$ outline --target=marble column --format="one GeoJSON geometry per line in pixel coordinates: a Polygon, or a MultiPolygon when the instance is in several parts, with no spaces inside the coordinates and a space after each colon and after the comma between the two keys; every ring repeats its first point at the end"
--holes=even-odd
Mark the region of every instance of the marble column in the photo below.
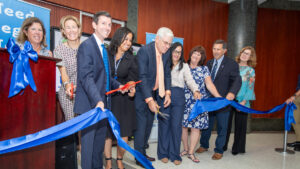
{"type": "MultiPolygon", "coordinates": [[[[235,0],[234,2],[230,3],[229,8],[229,17],[228,22],[229,20],[228,29],[228,51],[227,53],[230,58],[235,59],[241,49],[246,46],[251,46],[255,47],[256,37],[256,31],[257,15],[258,5],[256,0],[235,0]]],[[[248,116],[247,132],[251,132],[251,115],[248,116]]]]}
{"type": "Polygon", "coordinates": [[[234,2],[230,3],[229,8],[228,39],[228,56],[232,58],[235,58],[238,54],[241,49],[245,46],[251,46],[255,47],[256,35],[256,34],[257,12],[258,8],[256,0],[235,0],[234,2]]]}
{"type": "Polygon", "coordinates": [[[137,30],[138,14],[138,0],[128,0],[128,19],[126,24],[129,29],[132,30],[135,36],[134,42],[136,42],[137,36],[137,30]]]}

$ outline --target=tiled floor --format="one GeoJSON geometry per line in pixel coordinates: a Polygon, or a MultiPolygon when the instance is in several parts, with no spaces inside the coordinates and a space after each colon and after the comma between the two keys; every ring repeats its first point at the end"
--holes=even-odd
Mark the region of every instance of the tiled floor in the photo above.
{"type": "MultiPolygon", "coordinates": [[[[283,133],[252,133],[247,135],[247,140],[246,153],[241,155],[234,156],[230,153],[230,149],[232,144],[233,137],[231,136],[229,144],[229,150],[224,153],[224,156],[221,160],[215,161],[210,158],[213,154],[214,142],[217,134],[213,134],[209,144],[213,146],[208,150],[210,151],[200,154],[195,155],[200,159],[200,163],[196,164],[186,157],[183,157],[182,165],[176,166],[170,162],[166,164],[159,161],[152,162],[155,169],[192,169],[196,168],[215,169],[300,169],[300,152],[297,152],[293,155],[279,153],[274,151],[275,148],[283,148],[283,133]]],[[[125,153],[124,162],[126,169],[141,168],[136,165],[133,156],[129,153],[125,153]]],[[[147,149],[148,156],[156,157],[157,143],[151,143],[149,149],[147,149]]],[[[288,134],[288,141],[293,142],[295,138],[295,134],[288,134]]],[[[113,148],[113,157],[115,157],[116,148],[113,148]]],[[[130,145],[133,146],[133,142],[130,142],[130,145]]]]}

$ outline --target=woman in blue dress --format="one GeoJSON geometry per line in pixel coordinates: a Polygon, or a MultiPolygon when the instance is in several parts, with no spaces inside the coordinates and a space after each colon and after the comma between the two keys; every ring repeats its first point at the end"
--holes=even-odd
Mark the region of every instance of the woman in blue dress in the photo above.
{"type": "MultiPolygon", "coordinates": [[[[194,154],[195,147],[198,143],[200,134],[200,130],[208,128],[208,112],[199,115],[198,117],[189,122],[188,117],[196,101],[193,96],[193,92],[185,85],[185,107],[183,120],[182,125],[183,125],[182,132],[182,140],[184,147],[184,151],[180,154],[181,156],[188,155],[189,159],[196,163],[200,162],[198,158],[194,154]],[[190,139],[190,145],[188,145],[188,128],[192,129],[191,130],[190,139]]],[[[206,60],[206,55],[204,47],[200,46],[196,46],[190,51],[189,56],[188,63],[193,77],[198,86],[201,95],[201,99],[204,98],[208,98],[209,94],[206,89],[207,88],[212,95],[216,97],[221,97],[213,83],[211,79],[209,70],[204,64],[206,60]]]]}
{"type": "MultiPolygon", "coordinates": [[[[236,58],[236,60],[239,65],[240,74],[242,79],[242,85],[237,95],[236,100],[240,104],[250,108],[250,101],[255,100],[254,86],[255,78],[255,71],[254,69],[256,65],[256,53],[254,48],[250,46],[246,46],[241,50],[239,54],[236,58]]],[[[227,138],[226,143],[224,147],[225,151],[227,148],[228,142],[230,135],[232,123],[233,114],[235,114],[235,121],[234,142],[232,148],[232,153],[233,155],[237,155],[239,153],[245,153],[246,138],[247,122],[248,114],[235,109],[233,109],[230,115],[229,120],[227,134],[227,138]]]]}

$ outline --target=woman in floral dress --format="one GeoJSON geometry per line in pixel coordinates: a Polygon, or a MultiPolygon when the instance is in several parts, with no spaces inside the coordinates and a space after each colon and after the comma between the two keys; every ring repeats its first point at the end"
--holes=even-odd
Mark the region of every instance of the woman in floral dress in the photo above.
{"type": "MultiPolygon", "coordinates": [[[[184,151],[180,155],[182,156],[187,155],[192,161],[196,163],[200,162],[198,158],[194,155],[194,151],[199,139],[200,134],[200,130],[208,128],[208,112],[199,115],[198,117],[189,122],[188,117],[196,101],[193,96],[192,91],[185,86],[185,107],[183,120],[182,139],[184,147],[184,151]],[[190,147],[188,144],[188,128],[192,129],[191,130],[191,136],[190,147]]],[[[208,98],[209,94],[206,89],[207,88],[212,95],[216,97],[221,97],[213,83],[211,79],[209,70],[204,64],[206,59],[206,55],[204,47],[200,46],[196,46],[190,51],[188,63],[193,77],[199,88],[200,94],[202,95],[201,98],[208,98]]]]}

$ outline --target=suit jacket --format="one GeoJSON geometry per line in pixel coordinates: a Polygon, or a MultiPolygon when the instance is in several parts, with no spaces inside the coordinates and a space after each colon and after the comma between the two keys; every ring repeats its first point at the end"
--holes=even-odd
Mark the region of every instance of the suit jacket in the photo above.
{"type": "MultiPolygon", "coordinates": [[[[152,91],[155,85],[156,79],[156,69],[157,71],[156,64],[156,59],[155,42],[151,42],[151,43],[144,46],[140,48],[137,54],[138,65],[139,69],[139,77],[142,81],[141,83],[137,85],[137,92],[141,92],[142,94],[142,98],[145,99],[151,97],[152,97],[152,91]]],[[[170,52],[169,50],[164,54],[162,56],[163,63],[164,69],[164,76],[165,90],[170,90],[171,84],[171,71],[170,66],[171,62],[170,57],[170,52]]]]}
{"type": "MultiPolygon", "coordinates": [[[[93,34],[91,37],[82,43],[79,47],[77,55],[77,84],[75,101],[74,108],[74,112],[78,114],[84,113],[94,108],[99,101],[102,101],[107,104],[105,97],[106,87],[106,74],[104,64],[100,50],[93,34]]],[[[114,78],[110,77],[110,87],[114,89],[119,87],[120,83],[115,80],[114,78]]]]}
{"type": "MultiPolygon", "coordinates": [[[[239,65],[233,60],[226,56],[224,56],[224,58],[221,64],[215,77],[215,78],[214,82],[213,82],[221,96],[224,97],[230,92],[236,95],[240,89],[242,82],[239,70],[239,65]]],[[[214,59],[212,59],[207,62],[207,65],[210,71],[212,70],[214,59]]],[[[221,110],[225,110],[229,111],[229,109],[223,109],[221,110]]]]}

